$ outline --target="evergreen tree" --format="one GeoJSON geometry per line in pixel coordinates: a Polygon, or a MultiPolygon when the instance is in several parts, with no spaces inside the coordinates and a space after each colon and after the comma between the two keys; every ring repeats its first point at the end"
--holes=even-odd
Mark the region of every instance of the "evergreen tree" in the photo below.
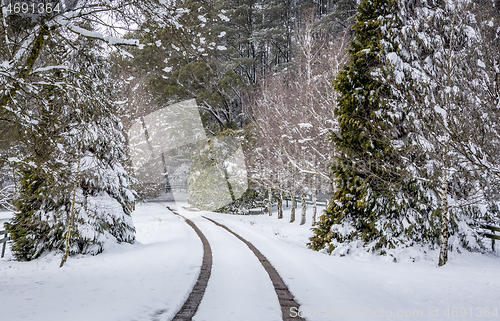
{"type": "Polygon", "coordinates": [[[392,148],[392,141],[406,134],[400,131],[388,132],[387,124],[393,122],[397,124],[399,120],[391,118],[391,107],[385,103],[390,94],[388,87],[374,77],[373,72],[383,64],[379,55],[391,44],[384,29],[397,29],[400,23],[397,16],[397,2],[392,0],[379,0],[377,1],[362,1],[357,8],[356,22],[353,26],[354,36],[349,52],[350,56],[349,62],[335,80],[334,85],[340,95],[335,113],[338,117],[339,131],[332,134],[331,138],[338,154],[334,159],[332,168],[335,187],[335,192],[326,212],[319,218],[309,245],[314,250],[326,249],[331,252],[337,248],[339,253],[359,242],[370,250],[386,253],[382,248],[391,248],[401,244],[411,245],[415,240],[425,238],[435,238],[432,220],[428,220],[427,216],[431,214],[426,206],[414,201],[423,194],[419,187],[413,180],[401,176],[397,169],[398,160],[392,148]]]}
{"type": "Polygon", "coordinates": [[[388,247],[419,245],[440,246],[439,266],[447,262],[448,247],[485,250],[475,231],[468,226],[476,221],[492,219],[485,208],[494,208],[498,187],[496,165],[491,161],[483,163],[477,159],[485,159],[482,150],[496,150],[498,136],[495,127],[486,115],[496,114],[496,100],[484,90],[490,85],[488,70],[496,64],[490,60],[486,65],[485,43],[480,26],[492,26],[491,22],[480,24],[478,16],[473,13],[474,3],[467,1],[363,1],[358,8],[357,21],[354,26],[355,39],[352,43],[350,63],[334,82],[341,95],[337,112],[340,128],[339,132],[333,134],[333,140],[340,154],[334,163],[333,170],[337,190],[326,212],[315,229],[310,245],[314,250],[325,249],[342,254],[360,240],[365,247],[385,253],[388,247]]]}
{"type": "Polygon", "coordinates": [[[135,197],[129,186],[130,178],[124,169],[126,159],[121,124],[115,114],[119,113],[112,94],[116,89],[110,81],[108,65],[104,58],[113,48],[127,56],[122,45],[142,47],[137,39],[124,39],[116,36],[129,26],[142,24],[144,17],[150,17],[159,23],[177,25],[180,33],[185,30],[170,7],[170,2],[151,0],[142,1],[132,0],[101,1],[84,1],[60,1],[62,11],[28,17],[7,11],[4,5],[1,13],[3,22],[0,26],[0,122],[14,124],[9,130],[16,132],[19,139],[13,144],[15,148],[4,149],[1,154],[0,165],[4,165],[6,159],[10,168],[15,168],[18,194],[16,205],[19,211],[8,225],[14,243],[13,248],[16,258],[29,260],[37,257],[46,250],[61,250],[64,246],[63,233],[70,238],[70,253],[100,253],[108,242],[133,242],[134,238],[129,206],[135,197]]]}
{"type": "Polygon", "coordinates": [[[12,236],[14,256],[20,260],[30,260],[36,258],[46,251],[64,250],[64,235],[70,235],[69,253],[101,253],[108,242],[134,242],[134,230],[130,215],[134,194],[130,188],[130,178],[123,166],[126,161],[125,144],[120,123],[116,116],[118,106],[114,104],[113,85],[109,77],[109,64],[98,54],[102,50],[97,41],[81,37],[74,47],[65,46],[62,36],[55,34],[45,39],[47,45],[38,58],[38,64],[65,66],[64,70],[46,68],[55,81],[59,80],[58,86],[44,86],[34,95],[25,95],[23,101],[17,101],[16,106],[22,113],[11,113],[12,120],[19,125],[19,140],[20,157],[12,163],[20,175],[19,196],[15,203],[18,210],[12,220],[6,226],[12,236]],[[74,223],[70,225],[71,208],[75,208],[74,223]],[[77,198],[72,200],[73,193],[77,198]]]}
{"type": "Polygon", "coordinates": [[[392,96],[386,100],[394,114],[400,115],[401,127],[409,134],[397,142],[395,150],[401,160],[400,169],[419,182],[428,197],[417,201],[427,203],[440,217],[440,249],[439,266],[446,263],[449,244],[470,249],[485,249],[474,228],[468,226],[480,220],[490,220],[491,213],[485,209],[498,201],[498,183],[497,166],[490,161],[486,163],[477,160],[484,157],[482,150],[498,151],[498,133],[492,127],[495,122],[485,115],[498,115],[497,102],[486,89],[491,82],[488,70],[494,70],[495,62],[486,60],[489,44],[486,40],[484,31],[493,27],[492,21],[475,13],[477,6],[471,1],[430,1],[417,3],[400,1],[398,15],[404,23],[401,29],[386,30],[394,47],[386,46],[380,56],[385,63],[375,74],[390,88],[392,96]]]}
{"type": "Polygon", "coordinates": [[[334,160],[333,175],[335,179],[336,190],[327,210],[320,218],[310,244],[312,249],[319,250],[329,246],[333,239],[338,239],[341,243],[346,236],[338,234],[331,230],[335,225],[340,225],[345,221],[353,220],[354,230],[351,234],[360,234],[365,242],[370,242],[377,231],[372,223],[373,213],[376,206],[376,195],[369,184],[369,177],[356,167],[371,158],[384,155],[385,143],[382,138],[377,136],[372,127],[379,126],[381,120],[377,118],[376,112],[383,108],[379,94],[384,88],[380,82],[374,80],[370,74],[371,68],[380,64],[377,53],[381,50],[383,35],[380,28],[384,22],[394,11],[394,0],[380,0],[376,1],[362,1],[357,9],[356,21],[353,26],[354,32],[354,38],[351,44],[349,64],[340,72],[335,81],[335,89],[341,93],[335,112],[338,118],[340,132],[332,134],[332,139],[341,154],[334,160]]]}

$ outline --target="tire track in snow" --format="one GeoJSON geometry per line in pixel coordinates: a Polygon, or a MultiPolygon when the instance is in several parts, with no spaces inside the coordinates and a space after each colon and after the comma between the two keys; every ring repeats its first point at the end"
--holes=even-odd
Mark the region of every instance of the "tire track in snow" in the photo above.
{"type": "Polygon", "coordinates": [[[182,218],[183,218],[188,225],[193,228],[203,243],[203,259],[200,273],[196,283],[184,304],[171,321],[190,321],[197,311],[205,292],[211,274],[212,266],[212,253],[210,245],[207,239],[194,223],[171,208],[165,205],[168,210],[182,218]]]}
{"type": "Polygon", "coordinates": [[[291,293],[281,277],[276,270],[262,253],[252,244],[240,236],[224,225],[204,216],[201,216],[204,218],[229,232],[249,247],[250,249],[259,260],[266,271],[268,273],[276,292],[281,308],[283,321],[306,321],[301,317],[292,317],[291,314],[292,308],[295,308],[297,312],[300,308],[300,305],[296,302],[294,297],[291,293]]]}

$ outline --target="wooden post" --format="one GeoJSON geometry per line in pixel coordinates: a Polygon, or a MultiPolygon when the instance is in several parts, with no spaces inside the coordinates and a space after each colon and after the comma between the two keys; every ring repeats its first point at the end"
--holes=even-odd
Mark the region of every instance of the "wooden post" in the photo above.
{"type": "Polygon", "coordinates": [[[480,228],[485,229],[491,231],[491,233],[484,232],[480,232],[481,235],[492,240],[492,251],[495,251],[495,246],[496,240],[500,240],[500,235],[497,235],[496,232],[500,232],[500,227],[498,227],[486,224],[480,224],[480,228]]]}
{"type": "MultiPolygon", "coordinates": [[[[492,251],[495,252],[495,240],[493,237],[492,242],[492,251]]],[[[492,230],[492,234],[495,235],[495,230],[492,230]]]]}
{"type": "Polygon", "coordinates": [[[301,198],[301,206],[302,210],[301,215],[301,220],[300,225],[304,225],[306,222],[306,209],[307,211],[306,202],[306,194],[303,192],[302,191],[301,198]]]}
{"type": "Polygon", "coordinates": [[[316,222],[317,208],[316,190],[314,188],[312,195],[313,210],[312,223],[314,224],[316,222]]]}

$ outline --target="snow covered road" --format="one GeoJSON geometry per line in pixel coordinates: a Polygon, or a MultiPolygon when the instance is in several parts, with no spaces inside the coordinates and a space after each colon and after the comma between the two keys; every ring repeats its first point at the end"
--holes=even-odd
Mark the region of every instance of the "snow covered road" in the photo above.
{"type": "MultiPolygon", "coordinates": [[[[211,261],[213,252],[209,243],[213,243],[216,254],[214,263],[216,274],[210,276],[208,291],[199,286],[200,281],[208,277],[207,259],[204,259],[199,279],[192,292],[185,304],[175,317],[173,321],[222,320],[271,320],[280,320],[287,321],[291,320],[304,321],[303,317],[291,318],[290,310],[301,308],[278,273],[263,254],[249,242],[225,226],[209,218],[202,216],[193,215],[198,225],[204,226],[205,234],[192,221],[180,214],[177,209],[172,209],[169,204],[165,206],[173,213],[178,215],[196,231],[204,244],[204,256],[207,257],[207,251],[211,261]],[[205,295],[199,309],[194,316],[192,311],[198,310],[198,304],[192,304],[191,301],[197,301],[201,291],[205,295]],[[208,220],[221,229],[215,230],[211,224],[205,225],[208,220]],[[263,274],[259,267],[267,273],[263,274]],[[205,233],[209,235],[207,240],[205,233]],[[246,245],[242,249],[241,245],[246,245]],[[275,309],[279,305],[279,310],[275,309]],[[272,283],[272,287],[268,286],[272,283]]],[[[182,206],[181,208],[192,212],[196,210],[182,206]]]]}
{"type": "Polygon", "coordinates": [[[207,238],[213,250],[213,260],[212,273],[204,296],[198,311],[192,321],[211,321],[215,320],[226,321],[240,320],[245,321],[277,321],[281,320],[281,312],[279,303],[270,278],[258,260],[248,247],[230,234],[214,224],[198,216],[193,218],[193,222],[197,225],[207,238]]]}
{"type": "MultiPolygon", "coordinates": [[[[280,274],[301,306],[302,314],[307,320],[375,320],[380,319],[409,320],[444,320],[448,319],[471,320],[500,320],[500,260],[498,256],[490,256],[473,253],[452,254],[446,266],[438,268],[436,261],[425,260],[394,263],[389,257],[377,257],[367,253],[366,257],[333,257],[307,249],[305,244],[308,240],[308,227],[288,223],[287,214],[283,220],[277,220],[276,215],[238,216],[214,213],[202,213],[229,227],[256,246],[269,260],[280,274]]],[[[431,253],[430,257],[438,258],[437,253],[431,253]]]]}

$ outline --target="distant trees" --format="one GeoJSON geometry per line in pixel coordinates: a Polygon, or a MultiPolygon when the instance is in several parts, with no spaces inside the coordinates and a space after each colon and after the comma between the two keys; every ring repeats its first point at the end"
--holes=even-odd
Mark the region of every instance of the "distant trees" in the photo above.
{"type": "Polygon", "coordinates": [[[301,15],[312,10],[316,18],[322,22],[321,30],[326,34],[344,23],[343,19],[348,19],[354,8],[354,1],[281,1],[270,0],[237,2],[224,0],[208,1],[180,1],[175,4],[175,10],[178,23],[184,26],[180,31],[175,24],[163,24],[153,17],[142,24],[141,31],[134,35],[148,42],[157,44],[140,51],[131,51],[136,57],[129,62],[135,65],[145,66],[148,71],[146,78],[150,83],[149,89],[161,97],[157,100],[163,104],[168,104],[196,97],[207,134],[214,135],[226,129],[240,129],[249,123],[243,110],[252,101],[247,92],[258,85],[265,77],[282,68],[292,60],[292,45],[294,34],[300,26],[301,15]],[[326,14],[331,14],[332,22],[326,18],[326,14]]]}
{"type": "MultiPolygon", "coordinates": [[[[196,98],[205,129],[209,136],[215,136],[227,130],[238,130],[243,128],[250,137],[254,132],[255,126],[249,126],[250,119],[248,114],[258,96],[259,88],[269,86],[274,73],[281,73],[281,77],[291,76],[293,72],[283,70],[294,64],[301,64],[300,68],[293,67],[294,71],[300,71],[302,77],[306,77],[305,63],[300,59],[305,54],[293,46],[304,41],[298,39],[305,31],[305,15],[314,21],[313,29],[308,30],[310,55],[314,61],[315,66],[309,65],[309,69],[316,68],[317,72],[322,68],[319,55],[325,55],[327,46],[334,46],[325,39],[327,34],[342,34],[345,24],[350,24],[356,1],[263,1],[187,1],[177,2],[175,8],[179,23],[185,26],[180,32],[174,24],[163,24],[154,19],[146,21],[135,35],[144,42],[154,44],[142,50],[129,50],[135,58],[124,58],[123,65],[132,70],[144,65],[144,72],[133,80],[124,75],[123,80],[130,93],[136,91],[133,104],[127,103],[133,109],[139,105],[145,110],[156,108],[185,99],[196,98]],[[137,97],[147,97],[142,104],[137,97]]],[[[319,95],[316,104],[329,104],[319,101],[331,99],[336,93],[326,90],[332,77],[328,78],[325,73],[327,80],[311,79],[309,96],[319,95]],[[313,84],[320,84],[321,89],[314,93],[313,84]]],[[[297,137],[313,137],[317,130],[325,138],[330,124],[320,124],[321,129],[311,129],[306,123],[297,137]]],[[[245,158],[260,169],[265,163],[251,161],[260,157],[245,150],[245,158]]],[[[307,164],[307,168],[314,167],[326,174],[326,162],[319,164],[307,164]]],[[[280,186],[290,185],[287,174],[282,173],[280,186]]],[[[300,79],[296,77],[289,83],[299,87],[300,79]]],[[[320,142],[321,138],[309,143],[310,147],[320,142]]],[[[301,181],[301,175],[294,174],[294,180],[301,181]]],[[[309,95],[301,88],[301,92],[294,95],[309,95]]],[[[310,153],[329,154],[310,149],[310,153]]],[[[327,66],[330,62],[323,62],[323,68],[327,66]]],[[[255,186],[254,181],[249,186],[255,186]]]]}
{"type": "MultiPolygon", "coordinates": [[[[337,93],[330,88],[330,83],[345,62],[345,35],[341,34],[334,38],[317,31],[318,22],[314,17],[314,11],[303,15],[301,27],[297,29],[293,46],[293,58],[287,69],[267,77],[262,84],[262,89],[250,110],[255,128],[255,138],[259,143],[260,147],[256,149],[253,164],[259,164],[253,169],[253,178],[262,184],[276,190],[279,196],[278,204],[283,193],[291,196],[293,204],[297,192],[303,199],[306,194],[316,194],[322,180],[323,190],[330,191],[331,183],[328,166],[334,154],[334,148],[328,141],[329,132],[337,129],[337,123],[332,111],[336,105],[337,93]]],[[[301,222],[305,224],[305,208],[303,208],[301,222]]],[[[295,207],[292,203],[292,222],[294,219],[295,207]]]]}

